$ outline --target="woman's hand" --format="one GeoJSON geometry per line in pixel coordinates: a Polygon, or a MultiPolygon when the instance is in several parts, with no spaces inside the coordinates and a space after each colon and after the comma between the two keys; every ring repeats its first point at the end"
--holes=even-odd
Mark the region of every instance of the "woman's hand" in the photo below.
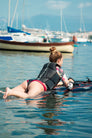
{"type": "Polygon", "coordinates": [[[75,83],[74,82],[74,81],[71,77],[69,80],[69,82],[75,83]]]}
{"type": "Polygon", "coordinates": [[[62,86],[63,84],[63,82],[61,81],[56,85],[58,86],[62,86]]]}

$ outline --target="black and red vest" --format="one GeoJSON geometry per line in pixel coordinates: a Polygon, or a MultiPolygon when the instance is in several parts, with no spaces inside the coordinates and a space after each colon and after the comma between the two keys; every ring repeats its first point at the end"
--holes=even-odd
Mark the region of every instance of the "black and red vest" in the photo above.
{"type": "Polygon", "coordinates": [[[56,66],[60,67],[58,68],[61,69],[61,67],[57,64],[53,62],[49,63],[46,63],[43,67],[38,76],[37,79],[38,80],[43,81],[41,82],[45,83],[46,87],[47,85],[47,90],[50,90],[54,88],[58,83],[61,79],[63,75],[63,74],[61,71],[59,76],[58,72],[57,74],[56,66]]]}

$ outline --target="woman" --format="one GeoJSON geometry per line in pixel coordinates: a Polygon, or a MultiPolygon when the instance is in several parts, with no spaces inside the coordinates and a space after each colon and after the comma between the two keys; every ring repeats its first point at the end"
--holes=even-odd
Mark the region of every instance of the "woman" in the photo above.
{"type": "Polygon", "coordinates": [[[71,78],[69,81],[64,73],[65,72],[61,69],[62,63],[63,65],[63,61],[62,54],[58,51],[57,51],[55,47],[51,47],[53,48],[50,48],[50,53],[49,60],[50,62],[45,64],[42,69],[38,76],[35,80],[30,80],[32,79],[23,82],[23,83],[16,87],[12,89],[11,89],[7,87],[6,90],[6,91],[3,97],[5,99],[9,96],[14,96],[22,98],[34,98],[41,94],[43,92],[48,90],[52,90],[55,86],[62,84],[60,82],[60,80],[62,80],[64,84],[68,89],[72,89],[73,85],[73,81],[71,78]]]}

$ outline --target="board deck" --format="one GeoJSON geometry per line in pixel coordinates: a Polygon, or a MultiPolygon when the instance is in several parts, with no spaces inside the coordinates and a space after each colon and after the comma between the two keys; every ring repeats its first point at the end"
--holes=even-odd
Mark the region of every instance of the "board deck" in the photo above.
{"type": "Polygon", "coordinates": [[[81,92],[79,91],[85,91],[92,90],[92,81],[76,81],[74,85],[73,89],[69,90],[63,86],[59,87],[61,86],[54,88],[57,90],[61,90],[65,92],[66,91],[79,92],[77,91],[81,92]]]}

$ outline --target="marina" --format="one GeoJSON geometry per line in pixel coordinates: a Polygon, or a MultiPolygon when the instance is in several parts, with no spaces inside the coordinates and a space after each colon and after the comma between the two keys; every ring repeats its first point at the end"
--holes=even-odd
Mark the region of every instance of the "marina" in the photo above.
{"type": "MultiPolygon", "coordinates": [[[[91,109],[92,105],[92,91],[87,90],[85,92],[80,90],[79,92],[73,92],[75,93],[70,92],[66,96],[62,91],[58,90],[56,95],[50,95],[46,97],[40,99],[30,100],[24,100],[12,97],[9,97],[9,98],[5,100],[2,98],[2,94],[0,94],[0,127],[2,131],[0,131],[0,134],[2,138],[7,136],[10,137],[15,137],[13,138],[20,137],[33,137],[40,137],[44,136],[45,137],[49,136],[54,137],[52,136],[58,137],[62,136],[63,137],[88,137],[90,138],[92,134],[91,129],[91,119],[92,113],[91,109]]],[[[1,90],[5,91],[6,86],[12,88],[18,85],[22,82],[30,78],[35,78],[38,74],[44,63],[48,62],[48,59],[49,53],[24,52],[14,51],[1,51],[0,49],[0,74],[2,74],[0,80],[0,90],[1,90]]],[[[79,47],[76,47],[73,53],[63,53],[63,60],[64,58],[63,69],[65,70],[67,77],[71,77],[70,76],[76,80],[86,80],[86,77],[89,77],[91,81],[92,79],[92,61],[91,59],[92,55],[91,50],[92,52],[92,44],[88,43],[85,47],[82,43],[79,47]]]]}
{"type": "MultiPolygon", "coordinates": [[[[92,3],[90,0],[86,1],[77,1],[75,2],[72,0],[65,1],[61,0],[49,0],[45,1],[39,0],[37,1],[31,0],[12,0],[3,0],[0,5],[0,138],[42,138],[84,138],[92,138],[92,16],[90,15],[92,12],[92,3]],[[23,99],[21,98],[15,97],[16,94],[9,90],[20,85],[23,81],[28,82],[29,79],[36,79],[39,73],[44,76],[41,70],[44,64],[48,67],[44,70],[47,81],[49,80],[49,86],[53,83],[53,84],[55,87],[49,91],[44,89],[39,97],[33,98],[28,97],[23,99]],[[70,90],[68,86],[68,82],[65,88],[65,83],[61,86],[54,85],[57,80],[57,75],[51,76],[53,74],[53,70],[46,74],[49,65],[51,70],[53,64],[45,64],[49,62],[50,48],[56,47],[56,50],[61,52],[62,54],[57,64],[63,67],[59,69],[64,70],[64,74],[69,78],[73,79],[75,83],[71,82],[72,86],[70,90]],[[7,95],[4,95],[6,90],[7,91],[7,95]],[[49,79],[53,77],[53,81],[49,79]],[[5,100],[4,96],[8,96],[5,100]]],[[[29,89],[30,88],[26,87],[21,96],[28,94],[29,89]]],[[[32,94],[33,94],[37,88],[37,92],[39,91],[37,85],[36,85],[32,94]]],[[[65,79],[65,75],[62,75],[62,80],[65,79]]],[[[17,94],[18,94],[23,91],[19,90],[17,94]]],[[[47,85],[41,81],[46,87],[47,85]]]]}

